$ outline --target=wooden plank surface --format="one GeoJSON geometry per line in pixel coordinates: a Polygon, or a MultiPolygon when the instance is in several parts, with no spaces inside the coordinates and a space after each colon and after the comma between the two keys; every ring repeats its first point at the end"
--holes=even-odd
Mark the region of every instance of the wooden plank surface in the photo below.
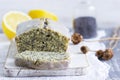
{"type": "Polygon", "coordinates": [[[16,50],[16,45],[14,43],[16,42],[12,42],[9,48],[8,54],[7,57],[5,64],[5,76],[16,77],[26,77],[31,76],[35,77],[40,76],[77,76],[75,75],[80,76],[84,75],[88,72],[87,69],[89,68],[88,59],[87,61],[87,56],[84,54],[76,52],[77,51],[79,50],[76,50],[80,48],[78,46],[78,48],[74,46],[76,45],[70,44],[68,50],[68,51],[70,54],[71,60],[69,65],[67,69],[63,69],[51,70],[40,70],[28,69],[23,67],[19,67],[15,65],[14,60],[15,62],[14,56],[17,51],[16,50]],[[69,52],[69,48],[73,50],[71,50],[69,52]],[[80,64],[79,62],[80,60],[80,64]]]}

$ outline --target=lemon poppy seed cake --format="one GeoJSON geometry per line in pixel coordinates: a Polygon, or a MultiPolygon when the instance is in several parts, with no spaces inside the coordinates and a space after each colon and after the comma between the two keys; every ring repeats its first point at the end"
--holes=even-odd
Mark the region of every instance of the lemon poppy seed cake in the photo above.
{"type": "Polygon", "coordinates": [[[64,52],[61,53],[57,52],[40,52],[30,51],[26,51],[19,54],[16,54],[15,59],[16,57],[16,62],[14,63],[18,66],[23,66],[35,69],[53,69],[66,68],[68,66],[69,60],[69,54],[64,52]]]}
{"type": "MultiPolygon", "coordinates": [[[[43,18],[39,20],[41,21],[36,22],[38,23],[37,25],[32,23],[33,24],[27,24],[35,21],[33,20],[32,22],[32,20],[26,24],[27,23],[23,23],[24,25],[19,27],[21,27],[21,28],[25,26],[30,25],[31,28],[29,29],[28,30],[26,26],[26,29],[17,32],[21,33],[15,37],[16,44],[18,53],[15,55],[17,56],[15,62],[17,66],[25,66],[29,68],[40,69],[49,69],[62,68],[66,68],[68,66],[69,58],[69,54],[67,53],[66,52],[68,46],[69,38],[64,35],[58,31],[50,28],[49,21],[47,19],[43,19],[43,18]]],[[[58,27],[57,29],[59,29],[58,27]]]]}
{"type": "MultiPolygon", "coordinates": [[[[34,28],[27,31],[15,37],[15,39],[17,47],[19,53],[23,52],[27,50],[32,51],[43,51],[58,52],[66,52],[68,44],[69,39],[65,36],[60,33],[53,30],[49,28],[41,27],[37,27],[39,28],[34,28]]],[[[41,26],[40,24],[39,26],[41,26]]]]}

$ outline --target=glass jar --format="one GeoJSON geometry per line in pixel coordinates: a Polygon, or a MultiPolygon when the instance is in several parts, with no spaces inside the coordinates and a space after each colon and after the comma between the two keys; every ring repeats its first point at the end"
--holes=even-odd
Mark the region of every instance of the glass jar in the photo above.
{"type": "Polygon", "coordinates": [[[74,14],[73,18],[74,16],[73,22],[73,26],[74,30],[76,33],[80,33],[83,37],[83,38],[88,39],[89,38],[93,38],[97,36],[97,27],[96,18],[96,14],[95,7],[90,3],[91,2],[87,0],[84,0],[80,1],[80,2],[76,9],[75,10],[74,14]]]}

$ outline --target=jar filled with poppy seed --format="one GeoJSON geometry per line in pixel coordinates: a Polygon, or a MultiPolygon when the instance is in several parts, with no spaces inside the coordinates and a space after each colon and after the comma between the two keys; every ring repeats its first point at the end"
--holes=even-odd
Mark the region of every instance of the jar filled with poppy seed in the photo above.
{"type": "Polygon", "coordinates": [[[95,8],[92,4],[91,6],[91,2],[87,0],[82,0],[79,4],[75,10],[74,14],[73,18],[74,16],[73,24],[74,32],[79,33],[84,37],[82,38],[88,39],[89,38],[93,38],[97,36],[97,28],[96,13],[95,8]]]}

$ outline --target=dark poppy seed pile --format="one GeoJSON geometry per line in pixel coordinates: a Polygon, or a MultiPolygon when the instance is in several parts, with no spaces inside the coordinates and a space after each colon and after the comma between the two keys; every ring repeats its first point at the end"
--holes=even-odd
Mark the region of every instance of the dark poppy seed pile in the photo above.
{"type": "Polygon", "coordinates": [[[76,33],[80,33],[83,37],[85,39],[92,38],[97,36],[97,25],[96,18],[88,16],[84,17],[79,17],[75,19],[74,20],[74,26],[73,24],[74,28],[74,29],[76,33]]]}

